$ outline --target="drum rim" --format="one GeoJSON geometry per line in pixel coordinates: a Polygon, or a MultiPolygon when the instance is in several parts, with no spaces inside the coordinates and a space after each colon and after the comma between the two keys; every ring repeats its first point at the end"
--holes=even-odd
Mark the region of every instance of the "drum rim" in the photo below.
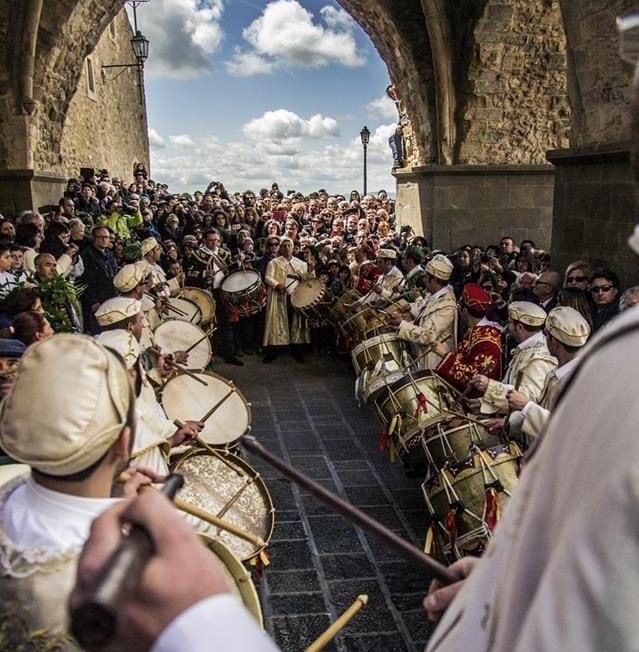
{"type": "Polygon", "coordinates": [[[183,286],[176,295],[175,298],[183,298],[185,292],[192,292],[199,297],[203,297],[207,307],[206,314],[198,302],[185,296],[186,300],[191,301],[197,305],[200,310],[202,322],[206,323],[212,319],[215,315],[216,308],[216,304],[212,294],[208,290],[194,286],[183,286]]]}
{"type": "Polygon", "coordinates": [[[263,614],[257,590],[250,574],[242,562],[233,552],[229,547],[217,538],[205,533],[197,532],[197,536],[201,539],[203,544],[210,550],[227,569],[233,578],[244,605],[258,623],[263,630],[264,626],[263,614]]]}
{"type": "Polygon", "coordinates": [[[232,272],[226,276],[222,281],[220,288],[224,293],[231,294],[238,294],[249,290],[256,286],[259,287],[261,280],[260,274],[256,270],[246,269],[244,270],[239,270],[232,272]],[[230,278],[239,276],[242,275],[247,275],[250,277],[254,278],[254,282],[240,289],[234,290],[225,289],[224,285],[230,278]]]}
{"type": "MultiPolygon", "coordinates": [[[[197,329],[200,332],[198,338],[199,339],[207,333],[199,325],[187,320],[171,318],[164,320],[157,325],[153,332],[154,339],[155,341],[157,331],[166,324],[173,322],[181,324],[186,324],[197,329]]],[[[205,373],[204,370],[207,367],[211,360],[213,355],[213,350],[210,338],[206,338],[201,340],[198,346],[206,344],[208,351],[208,360],[202,369],[194,368],[200,372],[205,373]]],[[[173,375],[165,384],[164,386],[175,377],[173,375]]],[[[180,349],[176,349],[168,352],[172,353],[180,349]]],[[[187,368],[191,369],[193,368],[189,367],[187,368]]]]}
{"type": "MultiPolygon", "coordinates": [[[[234,443],[243,435],[250,431],[253,417],[251,404],[244,395],[233,382],[217,373],[210,371],[200,370],[196,370],[194,375],[202,375],[214,378],[221,381],[226,385],[233,388],[235,392],[240,398],[246,408],[248,417],[248,422],[246,430],[236,438],[223,444],[216,444],[203,440],[208,445],[212,447],[217,446],[227,446],[234,443]]],[[[162,398],[159,400],[164,410],[163,396],[164,391],[170,382],[181,376],[188,376],[188,374],[179,372],[167,380],[162,389],[162,398]]]]}
{"type": "MultiPolygon", "coordinates": [[[[240,456],[236,455],[225,449],[215,449],[215,454],[223,456],[232,463],[242,468],[246,473],[260,488],[260,493],[265,500],[266,505],[270,519],[267,536],[262,537],[265,544],[264,546],[256,549],[254,553],[240,561],[247,561],[259,555],[261,551],[268,547],[274,531],[276,519],[276,512],[270,492],[266,483],[259,472],[240,456]]],[[[171,466],[171,471],[174,472],[179,470],[181,464],[186,463],[190,458],[201,456],[214,457],[213,453],[206,448],[191,448],[182,455],[171,466]]]]}

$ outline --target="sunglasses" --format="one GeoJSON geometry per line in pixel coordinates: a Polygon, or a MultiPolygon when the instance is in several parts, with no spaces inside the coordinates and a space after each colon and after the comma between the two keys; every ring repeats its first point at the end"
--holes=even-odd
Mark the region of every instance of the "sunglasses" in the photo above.
{"type": "Polygon", "coordinates": [[[602,293],[610,291],[614,286],[609,284],[609,285],[594,286],[590,288],[590,292],[593,293],[602,293]]]}
{"type": "Polygon", "coordinates": [[[578,283],[583,282],[587,280],[587,276],[571,276],[566,279],[567,284],[568,283],[578,283]]]}

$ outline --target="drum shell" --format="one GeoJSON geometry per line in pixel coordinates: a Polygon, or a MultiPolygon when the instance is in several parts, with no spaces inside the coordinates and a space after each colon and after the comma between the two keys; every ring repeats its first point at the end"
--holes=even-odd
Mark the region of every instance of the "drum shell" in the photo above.
{"type": "Polygon", "coordinates": [[[351,315],[349,311],[349,306],[359,300],[362,296],[357,290],[349,289],[344,292],[337,300],[330,309],[330,316],[333,323],[343,331],[346,336],[350,338],[353,342],[358,342],[363,339],[363,334],[366,328],[366,321],[360,314],[351,315]]]}
{"type": "Polygon", "coordinates": [[[202,542],[216,557],[220,562],[222,570],[228,581],[232,592],[243,604],[257,622],[262,629],[264,625],[262,611],[258,595],[250,574],[241,562],[226,545],[219,540],[203,533],[198,533],[202,542]]]}
{"type": "Polygon", "coordinates": [[[178,374],[167,381],[162,390],[161,403],[169,419],[184,421],[202,419],[205,414],[228,394],[228,396],[205,422],[204,428],[199,435],[200,439],[209,445],[222,447],[230,445],[249,430],[252,418],[250,405],[243,395],[231,382],[216,374],[210,372],[194,374],[207,384],[203,385],[186,374],[178,374]]]}
{"type": "Polygon", "coordinates": [[[417,427],[424,427],[428,424],[443,417],[455,404],[458,393],[452,386],[432,372],[427,370],[407,375],[389,387],[375,399],[374,403],[380,419],[384,425],[389,425],[395,415],[399,414],[402,418],[402,429],[406,432],[417,427]],[[426,398],[427,406],[426,411],[418,411],[419,404],[418,395],[421,391],[426,398]]]}
{"type": "MultiPolygon", "coordinates": [[[[191,450],[171,463],[171,470],[184,476],[185,483],[180,492],[180,500],[196,506],[237,526],[246,531],[259,536],[267,545],[272,535],[275,522],[275,512],[270,494],[259,473],[241,458],[227,451],[210,451],[205,449],[191,450]]],[[[241,560],[246,561],[258,555],[263,548],[188,514],[187,519],[198,531],[219,539],[241,560]]]]}
{"type": "MultiPolygon", "coordinates": [[[[494,482],[491,474],[482,472],[481,455],[477,453],[457,464],[430,476],[422,486],[429,511],[440,524],[446,523],[447,514],[454,506],[455,497],[447,498],[445,481],[449,482],[465,510],[456,517],[458,539],[466,537],[469,542],[478,539],[486,541],[490,536],[490,531],[484,519],[485,494],[487,486],[494,482]]],[[[517,485],[520,466],[521,452],[517,445],[512,443],[498,446],[482,451],[483,459],[488,461],[488,465],[499,481],[501,487],[498,493],[502,511],[508,503],[509,496],[517,485]]]]}
{"type": "Polygon", "coordinates": [[[477,446],[482,449],[498,446],[502,443],[499,435],[490,433],[484,425],[475,421],[455,417],[441,420],[425,426],[422,437],[422,442],[426,457],[435,470],[441,470],[448,462],[459,462],[468,458],[472,453],[471,448],[477,446]]]}
{"type": "Polygon", "coordinates": [[[311,278],[300,282],[295,288],[291,296],[291,304],[295,310],[299,312],[312,322],[319,324],[326,322],[328,319],[328,312],[327,305],[322,302],[326,292],[326,285],[321,279],[311,278]]]}
{"type": "Polygon", "coordinates": [[[192,302],[198,306],[201,314],[201,324],[215,323],[216,311],[216,303],[211,293],[203,288],[193,287],[188,286],[181,289],[175,298],[181,298],[192,302]]]}
{"type": "Polygon", "coordinates": [[[222,281],[221,288],[222,297],[228,309],[232,310],[236,308],[241,316],[250,316],[258,313],[265,307],[267,294],[260,275],[256,270],[241,270],[230,274],[222,281]]]}
{"type": "Polygon", "coordinates": [[[351,355],[353,365],[356,375],[360,375],[365,368],[373,370],[380,359],[385,359],[384,367],[387,373],[397,372],[409,366],[412,361],[409,344],[394,334],[383,334],[367,339],[360,343],[352,350],[351,355]]]}
{"type": "Polygon", "coordinates": [[[190,369],[202,370],[208,366],[212,356],[212,350],[210,341],[203,330],[194,324],[179,319],[169,319],[161,322],[154,331],[154,343],[159,346],[163,353],[174,353],[178,351],[185,351],[197,342],[196,346],[188,352],[188,359],[185,366],[190,369]]]}

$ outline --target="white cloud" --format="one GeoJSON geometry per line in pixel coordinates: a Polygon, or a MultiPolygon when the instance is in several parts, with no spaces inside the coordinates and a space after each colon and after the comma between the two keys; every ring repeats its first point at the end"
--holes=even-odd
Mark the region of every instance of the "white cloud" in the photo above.
{"type": "Polygon", "coordinates": [[[163,138],[153,129],[149,127],[148,132],[149,142],[151,147],[158,148],[165,148],[166,144],[163,138]]]}
{"type": "Polygon", "coordinates": [[[276,0],[267,5],[261,16],[243,30],[243,36],[249,47],[248,51],[237,48],[231,60],[225,63],[230,74],[245,76],[261,73],[269,73],[289,67],[319,68],[335,63],[351,67],[362,66],[366,59],[358,50],[354,34],[355,22],[345,11],[327,6],[319,10],[322,22],[314,22],[314,16],[295,0],[276,0]]]}
{"type": "Polygon", "coordinates": [[[150,53],[144,69],[150,77],[183,78],[192,78],[209,71],[212,67],[210,56],[219,49],[223,38],[223,33],[220,23],[224,7],[223,0],[154,0],[147,6],[143,5],[138,11],[138,26],[150,42],[150,53]]]}
{"type": "MultiPolygon", "coordinates": [[[[298,190],[306,193],[324,186],[329,192],[347,194],[352,189],[362,189],[362,169],[363,157],[361,143],[358,135],[347,141],[322,145],[321,141],[298,138],[287,138],[283,143],[261,138],[221,142],[212,136],[198,139],[195,147],[189,150],[170,148],[154,151],[152,157],[152,175],[155,180],[166,182],[174,192],[201,190],[213,179],[221,179],[230,191],[259,190],[277,180],[281,188],[298,190]]],[[[387,142],[395,127],[395,123],[372,128],[368,152],[368,188],[375,191],[379,189],[394,190],[394,180],[391,175],[392,155],[387,142]]],[[[187,136],[192,143],[197,139],[187,136]]]]}
{"type": "Polygon", "coordinates": [[[183,134],[181,135],[173,135],[169,137],[170,142],[176,147],[188,149],[196,147],[195,143],[189,135],[183,134]]]}
{"type": "Polygon", "coordinates": [[[305,137],[317,139],[334,136],[339,136],[339,127],[335,119],[317,114],[306,120],[294,113],[284,109],[279,109],[274,111],[270,111],[244,125],[242,132],[247,136],[256,140],[279,140],[305,137]]]}
{"type": "Polygon", "coordinates": [[[384,95],[368,103],[366,107],[368,114],[374,117],[391,118],[397,118],[397,110],[394,102],[385,94],[384,95]]]}

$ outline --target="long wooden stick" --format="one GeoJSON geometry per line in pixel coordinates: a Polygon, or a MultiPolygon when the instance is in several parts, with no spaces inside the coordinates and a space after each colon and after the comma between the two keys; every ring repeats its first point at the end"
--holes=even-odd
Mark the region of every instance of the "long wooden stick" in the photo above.
{"type": "Polygon", "coordinates": [[[251,436],[245,435],[238,440],[247,450],[256,454],[296,483],[350,521],[379,540],[383,543],[403,556],[408,560],[427,570],[444,585],[451,584],[459,580],[447,568],[411,544],[401,538],[377,521],[295,469],[291,467],[279,458],[268,451],[251,436]]]}
{"type": "Polygon", "coordinates": [[[165,363],[169,365],[169,366],[178,370],[204,386],[208,386],[208,383],[199,377],[193,372],[188,369],[182,365],[171,360],[165,357],[165,363]]]}
{"type": "Polygon", "coordinates": [[[216,327],[212,327],[207,330],[203,335],[203,336],[196,341],[187,348],[184,352],[184,353],[188,353],[192,350],[203,341],[207,339],[217,328],[216,327]]]}
{"type": "Polygon", "coordinates": [[[203,423],[207,421],[212,415],[231,395],[235,393],[234,387],[226,393],[213,407],[209,409],[205,415],[200,419],[200,422],[203,423]]]}
{"type": "Polygon", "coordinates": [[[305,652],[318,652],[324,648],[350,621],[368,602],[368,594],[360,594],[350,607],[346,610],[307,648],[305,652]]]}

